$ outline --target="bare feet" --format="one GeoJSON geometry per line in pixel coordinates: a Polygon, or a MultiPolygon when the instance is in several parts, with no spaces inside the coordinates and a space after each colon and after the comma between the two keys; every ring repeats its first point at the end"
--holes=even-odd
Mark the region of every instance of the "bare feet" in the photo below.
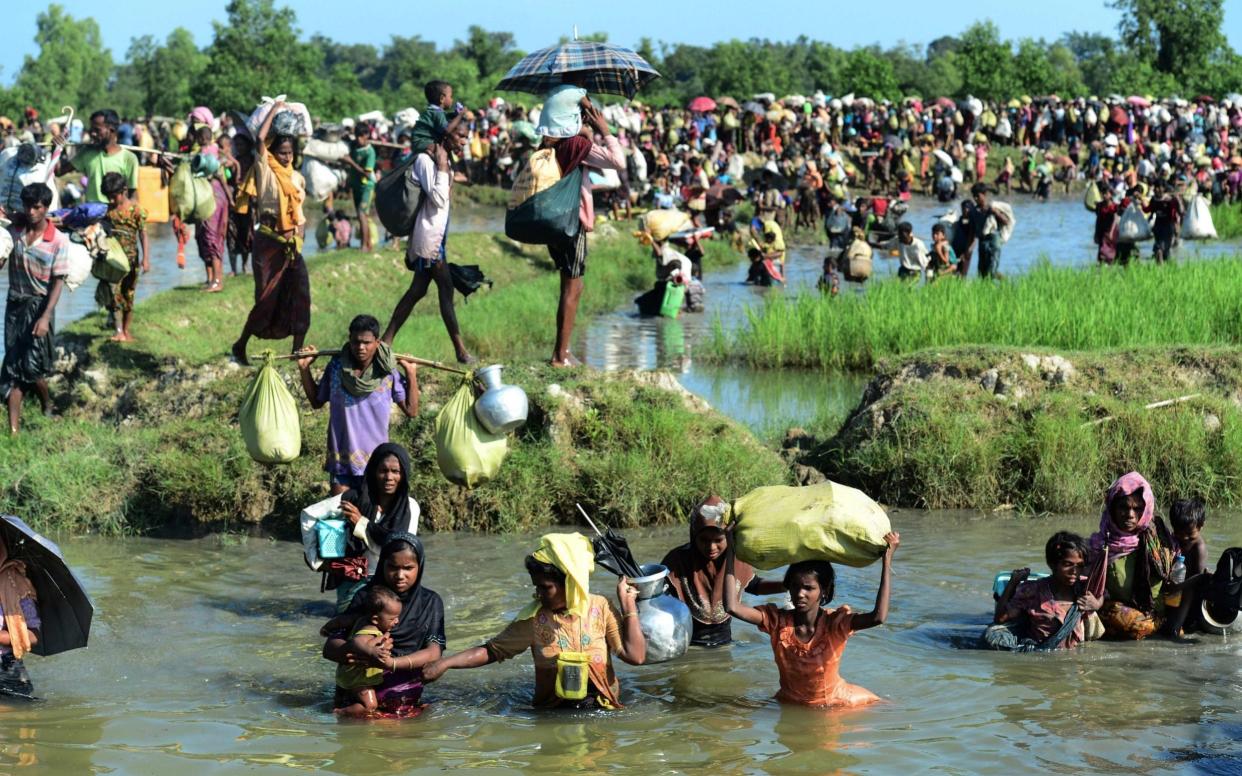
{"type": "Polygon", "coordinates": [[[231,349],[231,353],[234,360],[242,366],[248,366],[249,362],[245,351],[239,347],[241,343],[234,343],[231,349]]]}
{"type": "Polygon", "coordinates": [[[459,364],[470,365],[478,362],[478,358],[466,352],[457,354],[456,358],[459,364]]]}
{"type": "Polygon", "coordinates": [[[559,368],[572,368],[582,366],[581,362],[571,353],[566,352],[558,358],[554,359],[550,362],[551,366],[559,368]]]}

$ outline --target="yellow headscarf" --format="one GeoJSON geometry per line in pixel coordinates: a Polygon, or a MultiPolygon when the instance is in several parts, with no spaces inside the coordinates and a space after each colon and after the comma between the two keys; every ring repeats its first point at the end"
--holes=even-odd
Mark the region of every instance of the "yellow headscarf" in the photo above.
{"type": "MultiPolygon", "coordinates": [[[[584,618],[589,612],[589,578],[594,568],[594,550],[590,540],[580,533],[545,534],[538,549],[532,555],[537,561],[553,565],[566,575],[566,599],[568,612],[584,618]]],[[[536,598],[518,614],[517,620],[532,618],[542,606],[536,598]]]]}
{"type": "Polygon", "coordinates": [[[281,233],[286,233],[297,228],[301,222],[300,214],[304,199],[304,193],[299,190],[293,179],[294,170],[292,165],[286,166],[279,163],[273,154],[269,152],[261,155],[251,167],[247,175],[239,187],[237,193],[235,210],[239,213],[247,213],[250,209],[251,201],[259,199],[258,182],[259,171],[258,166],[266,162],[267,169],[275,182],[278,201],[276,230],[281,233]]]}

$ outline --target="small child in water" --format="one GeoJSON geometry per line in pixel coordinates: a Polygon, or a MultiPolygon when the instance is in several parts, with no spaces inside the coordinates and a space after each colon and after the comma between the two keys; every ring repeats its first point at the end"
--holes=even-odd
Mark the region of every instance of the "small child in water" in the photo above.
{"type": "Polygon", "coordinates": [[[1200,500],[1177,500],[1169,511],[1171,530],[1178,543],[1180,553],[1183,557],[1186,570],[1185,582],[1173,590],[1171,585],[1166,585],[1166,606],[1177,603],[1176,610],[1170,614],[1169,633],[1174,640],[1182,640],[1188,618],[1192,623],[1197,620],[1193,615],[1198,612],[1204,587],[1210,579],[1207,567],[1207,546],[1201,532],[1206,520],[1205,506],[1200,500]]]}
{"type": "Polygon", "coordinates": [[[333,233],[336,244],[338,250],[349,248],[352,234],[352,223],[346,214],[342,210],[337,210],[333,216],[333,233]]]}
{"type": "Polygon", "coordinates": [[[938,223],[932,226],[931,269],[938,275],[958,272],[958,268],[956,256],[949,242],[944,224],[938,223]]]}
{"type": "Polygon", "coordinates": [[[986,647],[1021,651],[1037,650],[1072,649],[1092,638],[1097,638],[1102,629],[1090,615],[1099,609],[1102,600],[1085,590],[1083,576],[1088,556],[1088,544],[1081,536],[1062,530],[1050,537],[1045,546],[1045,559],[1052,574],[1029,582],[1030,568],[1013,569],[1008,583],[995,604],[994,624],[985,631],[983,638],[986,647]],[[1072,628],[1068,627],[1067,618],[1076,603],[1079,612],[1072,628]],[[1068,632],[1061,633],[1064,625],[1068,632]]]}
{"type": "MultiPolygon", "coordinates": [[[[366,614],[356,620],[350,632],[348,644],[349,650],[356,654],[382,658],[386,652],[382,649],[387,642],[387,635],[400,619],[402,608],[401,601],[393,591],[381,585],[373,585],[365,600],[366,614]]],[[[337,709],[337,713],[348,716],[364,716],[374,712],[379,705],[375,689],[382,681],[384,669],[365,663],[339,664],[336,675],[336,683],[338,688],[354,698],[354,702],[337,709]]]]}
{"type": "Polygon", "coordinates": [[[780,679],[780,689],[775,698],[781,702],[811,706],[861,706],[880,699],[864,688],[845,682],[839,675],[839,666],[846,642],[853,633],[883,624],[888,614],[892,558],[899,544],[899,534],[890,532],[883,537],[887,546],[882,559],[882,571],[874,611],[854,614],[848,604],[832,609],[823,607],[833,598],[835,580],[832,565],[826,561],[805,561],[792,564],[786,573],[784,583],[794,607],[792,611],[768,604],[753,608],[740,602],[734,570],[734,541],[728,544],[724,597],[726,610],[734,617],[757,626],[769,636],[780,679]]]}

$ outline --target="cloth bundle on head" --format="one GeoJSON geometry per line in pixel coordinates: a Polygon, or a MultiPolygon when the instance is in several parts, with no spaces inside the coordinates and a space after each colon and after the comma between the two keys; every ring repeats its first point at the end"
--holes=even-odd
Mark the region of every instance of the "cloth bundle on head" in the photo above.
{"type": "MultiPolygon", "coordinates": [[[[583,534],[576,533],[548,534],[543,536],[539,547],[532,555],[537,561],[554,566],[566,575],[565,594],[568,612],[583,618],[589,611],[589,579],[595,565],[593,544],[583,534]]],[[[540,608],[540,602],[536,599],[519,613],[517,620],[523,620],[534,616],[540,608]]]]}
{"type": "Polygon", "coordinates": [[[1093,553],[1098,553],[1106,547],[1109,558],[1114,560],[1129,554],[1137,549],[1140,543],[1140,536],[1153,522],[1155,501],[1151,486],[1143,476],[1136,472],[1129,472],[1116,480],[1107,491],[1098,531],[1090,537],[1090,548],[1093,553]],[[1119,498],[1125,498],[1141,490],[1143,498],[1143,513],[1133,533],[1124,533],[1112,522],[1111,511],[1112,504],[1119,498]]]}
{"type": "Polygon", "coordinates": [[[14,658],[21,659],[32,647],[30,636],[20,601],[24,599],[37,600],[37,595],[26,573],[26,565],[24,561],[9,559],[7,545],[0,539],[0,605],[3,609],[5,627],[10,637],[10,645],[14,658]]]}
{"type": "Polygon", "coordinates": [[[438,106],[430,106],[418,118],[410,132],[412,149],[415,154],[421,153],[444,137],[448,126],[456,116],[456,112],[447,112],[438,106]]]}
{"type": "MultiPolygon", "coordinates": [[[[723,553],[713,561],[701,553],[696,542],[697,535],[706,529],[725,530],[730,510],[729,504],[714,494],[697,506],[691,514],[688,543],[668,553],[664,562],[669,571],[669,580],[681,593],[695,620],[705,624],[717,624],[728,620],[729,616],[724,607],[726,571],[726,557],[723,553]]],[[[754,576],[753,567],[740,561],[735,561],[735,577],[744,587],[754,576]]]]}
{"type": "Polygon", "coordinates": [[[582,130],[582,120],[580,102],[588,93],[584,88],[563,84],[553,88],[545,95],[543,108],[540,114],[536,132],[541,136],[560,138],[572,137],[582,130]]]}

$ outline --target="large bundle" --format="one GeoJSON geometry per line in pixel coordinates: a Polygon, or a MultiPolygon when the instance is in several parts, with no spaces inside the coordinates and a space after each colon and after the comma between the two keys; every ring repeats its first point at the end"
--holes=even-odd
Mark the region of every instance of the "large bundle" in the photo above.
{"type": "Polygon", "coordinates": [[[291,462],[299,456],[301,444],[300,419],[295,401],[275,367],[272,354],[268,352],[262,365],[246,392],[239,413],[239,423],[248,452],[256,462],[273,464],[291,462]]]}
{"type": "Polygon", "coordinates": [[[641,221],[643,229],[651,234],[652,239],[658,242],[665,241],[674,233],[693,226],[690,216],[683,211],[668,209],[657,209],[650,211],[642,217],[641,221]]]}
{"type": "Polygon", "coordinates": [[[122,246],[116,238],[109,236],[106,240],[107,250],[95,257],[92,267],[91,274],[102,281],[110,283],[119,282],[129,274],[131,267],[129,259],[122,246]]]}
{"type": "Polygon", "coordinates": [[[533,196],[555,185],[561,178],[560,168],[555,156],[555,149],[548,148],[535,151],[519,174],[512,187],[507,207],[511,210],[519,206],[533,196]]]}
{"type": "Polygon", "coordinates": [[[845,265],[844,272],[847,280],[854,282],[863,282],[871,276],[873,269],[873,252],[871,247],[864,238],[856,237],[845,251],[845,265]]]}
{"type": "Polygon", "coordinates": [[[1095,212],[1095,211],[1102,199],[1097,182],[1093,180],[1088,181],[1084,195],[1083,205],[1088,211],[1095,212]]]}
{"type": "Polygon", "coordinates": [[[837,483],[827,482],[813,486],[803,487],[774,486],[757,488],[739,499],[733,504],[734,538],[738,558],[760,569],[770,569],[805,560],[823,560],[858,567],[866,566],[879,559],[887,547],[883,537],[891,530],[887,515],[879,505],[860,491],[837,483]]]}
{"type": "Polygon", "coordinates": [[[306,195],[309,201],[318,203],[323,202],[333,195],[336,191],[345,181],[345,172],[335,169],[314,158],[308,157],[304,159],[301,172],[305,181],[306,195]]]}
{"type": "MultiPolygon", "coordinates": [[[[303,103],[285,103],[280,113],[272,121],[271,132],[280,135],[290,135],[300,137],[310,137],[313,126],[310,114],[303,103]]],[[[285,95],[280,95],[274,98],[264,96],[246,121],[246,126],[252,137],[257,137],[262,126],[275,103],[285,99],[285,95]]]]}
{"type": "Polygon", "coordinates": [[[1202,195],[1197,195],[1187,211],[1183,223],[1181,237],[1188,240],[1217,239],[1217,235],[1212,219],[1208,202],[1202,195]]]}
{"type": "Polygon", "coordinates": [[[1117,242],[1124,243],[1134,243],[1151,239],[1153,236],[1151,228],[1139,205],[1135,203],[1127,207],[1120,218],[1117,229],[1117,242]]]}
{"type": "Polygon", "coordinates": [[[413,232],[422,194],[420,185],[415,174],[414,165],[419,155],[414,153],[409,159],[382,176],[376,184],[374,198],[376,215],[389,233],[398,237],[409,237],[413,232]]]}
{"type": "MultiPolygon", "coordinates": [[[[71,239],[68,243],[67,250],[69,258],[69,270],[64,282],[70,292],[74,291],[91,276],[94,262],[93,258],[86,246],[71,239]]],[[[3,242],[9,236],[6,230],[0,230],[0,259],[4,259],[4,249],[3,242]]]]}
{"type": "Polygon", "coordinates": [[[545,245],[567,238],[576,237],[581,227],[579,215],[583,169],[579,166],[548,188],[533,195],[514,208],[509,209],[506,214],[505,231],[508,237],[522,243],[545,245]]]}
{"type": "Polygon", "coordinates": [[[207,178],[194,177],[189,160],[184,160],[177,165],[171,178],[168,190],[171,211],[186,223],[198,223],[210,219],[214,213],[216,205],[215,198],[211,183],[207,178]]]}
{"type": "Polygon", "coordinates": [[[348,143],[342,140],[331,141],[311,138],[306,143],[302,153],[305,158],[314,159],[327,163],[338,162],[350,153],[348,143]]]}
{"type": "Polygon", "coordinates": [[[1015,214],[1011,206],[1007,203],[1000,201],[993,201],[991,205],[993,210],[1002,214],[1007,220],[1007,224],[1001,225],[998,220],[993,217],[989,220],[999,232],[1000,239],[1002,243],[1007,243],[1012,235],[1016,222],[1015,214]]]}
{"type": "Polygon", "coordinates": [[[507,437],[502,434],[492,434],[480,423],[474,412],[475,400],[472,383],[472,376],[468,376],[454,395],[436,417],[433,434],[439,467],[446,478],[455,484],[470,488],[485,483],[495,477],[507,453],[507,437]]]}

